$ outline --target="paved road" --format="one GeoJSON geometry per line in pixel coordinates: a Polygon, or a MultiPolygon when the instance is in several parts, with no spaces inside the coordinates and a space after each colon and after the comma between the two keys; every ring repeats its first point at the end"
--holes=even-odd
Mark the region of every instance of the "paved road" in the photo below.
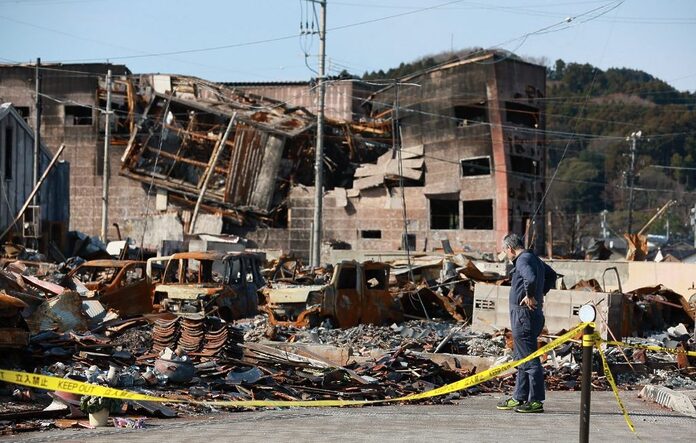
{"type": "MultiPolygon", "coordinates": [[[[466,398],[456,405],[419,406],[413,405],[371,407],[275,410],[212,414],[203,417],[168,420],[149,420],[147,429],[131,430],[109,428],[73,430],[55,430],[0,437],[0,441],[12,441],[32,443],[49,442],[97,442],[101,441],[170,443],[179,442],[280,441],[372,441],[376,442],[395,441],[404,442],[443,441],[500,442],[572,442],[578,440],[578,424],[579,392],[551,392],[545,404],[546,413],[533,415],[495,410],[495,404],[500,397],[492,395],[482,395],[466,398]]],[[[637,391],[622,392],[622,398],[632,417],[641,441],[693,442],[696,429],[696,419],[683,416],[637,398],[637,391]]],[[[594,392],[592,398],[591,441],[612,442],[639,441],[628,429],[621,415],[611,392],[594,392]]]]}

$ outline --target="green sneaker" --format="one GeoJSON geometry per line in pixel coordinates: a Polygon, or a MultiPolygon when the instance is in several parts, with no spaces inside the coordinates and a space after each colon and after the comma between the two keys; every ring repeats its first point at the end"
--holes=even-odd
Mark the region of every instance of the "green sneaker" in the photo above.
{"type": "Polygon", "coordinates": [[[508,398],[497,403],[497,409],[502,410],[511,410],[524,404],[524,402],[520,402],[516,400],[513,398],[508,398]]]}
{"type": "Polygon", "coordinates": [[[524,413],[544,413],[543,403],[538,401],[533,401],[531,402],[524,403],[514,408],[515,412],[524,413]]]}

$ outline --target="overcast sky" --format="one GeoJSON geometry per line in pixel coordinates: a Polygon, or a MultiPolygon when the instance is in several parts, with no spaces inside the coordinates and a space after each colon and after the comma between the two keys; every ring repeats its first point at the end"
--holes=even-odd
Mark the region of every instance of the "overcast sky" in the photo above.
{"type": "MultiPolygon", "coordinates": [[[[570,62],[590,63],[605,69],[609,67],[626,67],[644,70],[682,90],[696,91],[696,0],[583,0],[522,0],[458,1],[434,0],[327,0],[327,46],[328,74],[334,74],[344,69],[359,75],[368,70],[387,69],[428,54],[471,47],[497,47],[553,63],[558,57],[570,62]]],[[[314,8],[307,0],[118,0],[0,0],[0,63],[27,62],[39,57],[44,61],[124,63],[135,73],[152,72],[188,74],[214,81],[259,81],[306,80],[316,75],[318,44],[318,35],[300,35],[306,23],[312,31],[314,8]]]]}

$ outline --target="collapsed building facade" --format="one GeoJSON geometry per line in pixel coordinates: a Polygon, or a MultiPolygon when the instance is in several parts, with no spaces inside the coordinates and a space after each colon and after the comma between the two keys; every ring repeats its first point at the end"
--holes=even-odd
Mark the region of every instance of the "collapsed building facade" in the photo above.
{"type": "MultiPolygon", "coordinates": [[[[545,186],[545,147],[543,105],[545,90],[545,71],[543,67],[493,54],[451,63],[401,80],[402,85],[389,86],[377,92],[365,103],[371,116],[397,119],[401,137],[401,162],[396,152],[388,152],[374,164],[363,165],[357,169],[352,187],[330,191],[325,196],[324,238],[340,240],[349,244],[352,249],[386,251],[406,248],[427,252],[439,247],[446,238],[454,249],[496,250],[503,236],[511,230],[522,234],[537,213],[530,237],[538,249],[544,238],[541,201],[545,186]],[[406,204],[405,218],[408,237],[404,238],[404,200],[406,204]],[[400,187],[403,178],[403,195],[400,187]]],[[[313,190],[294,188],[290,198],[291,231],[308,230],[312,220],[313,190]]],[[[291,242],[288,248],[298,252],[301,245],[291,242]]]]}
{"type": "MultiPolygon", "coordinates": [[[[354,80],[330,80],[327,91],[327,128],[325,132],[323,241],[350,249],[431,251],[447,239],[454,249],[496,250],[501,238],[509,231],[524,232],[533,217],[537,216],[531,238],[539,247],[544,237],[540,200],[544,190],[545,148],[542,98],[545,93],[545,67],[491,53],[433,68],[384,87],[354,80]]],[[[308,256],[313,213],[316,88],[311,83],[217,84],[191,77],[168,75],[132,75],[123,65],[61,65],[45,70],[42,85],[46,99],[42,119],[43,135],[49,146],[66,142],[73,171],[70,228],[96,234],[98,229],[103,157],[103,112],[106,96],[103,72],[110,68],[115,76],[112,90],[114,113],[110,160],[109,221],[119,223],[164,213],[175,213],[187,232],[206,232],[205,226],[190,226],[197,200],[201,194],[200,211],[225,219],[219,232],[241,235],[262,248],[282,249],[304,258],[308,256]]],[[[0,97],[13,99],[31,118],[33,68],[26,66],[3,66],[0,71],[0,97]]]]}

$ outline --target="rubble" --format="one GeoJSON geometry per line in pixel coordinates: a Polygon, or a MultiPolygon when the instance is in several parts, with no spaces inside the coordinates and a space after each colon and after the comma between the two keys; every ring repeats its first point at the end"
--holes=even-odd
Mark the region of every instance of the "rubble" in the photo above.
{"type": "MultiPolygon", "coordinates": [[[[483,272],[467,257],[425,258],[409,263],[342,262],[333,267],[307,269],[298,261],[284,258],[267,266],[262,278],[259,267],[252,265],[257,253],[183,253],[163,259],[167,264],[159,274],[142,261],[88,261],[69,268],[8,261],[0,272],[0,327],[24,331],[24,342],[15,344],[11,359],[1,355],[1,366],[186,400],[255,400],[390,399],[435,388],[512,359],[510,333],[504,328],[493,328],[491,332],[479,332],[471,328],[474,286],[483,282],[504,285],[507,279],[495,273],[483,272]],[[251,309],[231,318],[208,298],[192,298],[175,310],[168,306],[176,289],[187,288],[201,294],[233,283],[264,303],[259,313],[251,309]],[[132,304],[108,293],[140,282],[149,286],[148,312],[128,310],[132,304]],[[128,270],[139,269],[138,277],[128,277],[128,270]],[[306,313],[307,322],[297,321],[306,313]]],[[[626,343],[693,350],[693,308],[684,297],[660,286],[639,289],[620,296],[632,302],[623,306],[624,323],[631,325],[634,336],[622,338],[626,343]]],[[[0,389],[0,419],[12,424],[0,426],[0,432],[17,432],[53,427],[87,426],[79,410],[79,395],[11,388],[0,389]]],[[[630,348],[608,347],[605,353],[622,389],[636,389],[647,383],[678,389],[696,389],[694,358],[630,348]]],[[[581,347],[579,341],[570,341],[544,357],[547,389],[576,391],[580,386],[581,347]]],[[[199,404],[158,404],[128,400],[124,416],[113,417],[114,426],[139,428],[145,422],[136,416],[169,417],[210,413],[213,408],[199,404]]],[[[481,392],[498,392],[513,388],[514,376],[504,375],[467,390],[422,401],[438,404],[481,392]]],[[[609,389],[599,363],[593,389],[609,389]]],[[[574,293],[599,288],[596,280],[576,284],[574,293]]],[[[539,342],[556,337],[545,330],[539,342]]],[[[7,346],[9,334],[2,334],[0,346],[7,346]]]]}

